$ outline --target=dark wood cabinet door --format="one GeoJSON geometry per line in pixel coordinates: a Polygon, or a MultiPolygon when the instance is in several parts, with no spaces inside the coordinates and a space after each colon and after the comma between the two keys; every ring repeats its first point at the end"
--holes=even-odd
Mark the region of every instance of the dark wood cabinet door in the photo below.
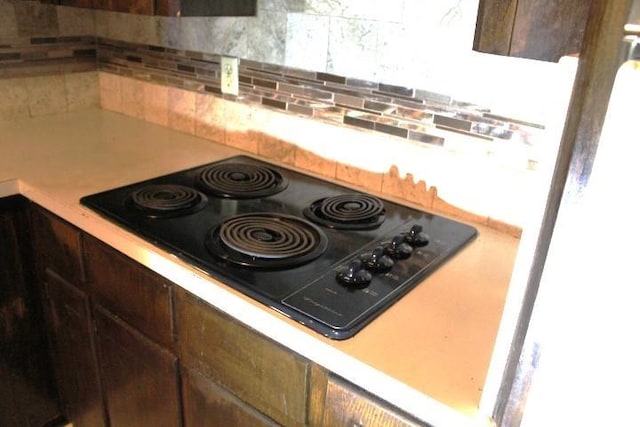
{"type": "Polygon", "coordinates": [[[245,327],[179,287],[176,292],[176,318],[179,354],[184,364],[201,372],[250,405],[277,422],[289,426],[305,425],[307,420],[308,395],[309,385],[308,374],[310,363],[298,355],[284,348],[260,334],[245,327]]]}
{"type": "Polygon", "coordinates": [[[64,405],[67,418],[73,422],[74,427],[96,427],[105,426],[104,408],[101,391],[92,323],[90,313],[88,296],[53,273],[49,271],[46,276],[46,287],[49,323],[49,329],[52,339],[54,360],[59,391],[64,405]]]}
{"type": "Polygon", "coordinates": [[[576,54],[580,52],[588,15],[592,0],[567,0],[561,1],[543,0],[480,0],[474,43],[474,49],[481,52],[557,62],[562,56],[576,54]]]}
{"type": "Polygon", "coordinates": [[[36,287],[28,222],[28,202],[19,196],[0,199],[0,426],[41,426],[61,416],[50,359],[41,303],[40,287],[36,287]]]}
{"type": "Polygon", "coordinates": [[[182,379],[184,422],[185,427],[225,427],[229,426],[240,427],[274,427],[278,425],[260,413],[202,374],[192,369],[182,368],[182,379]]]}
{"type": "Polygon", "coordinates": [[[77,228],[42,208],[33,205],[31,212],[31,226],[33,234],[34,248],[34,253],[39,276],[43,278],[45,269],[50,269],[54,271],[70,283],[80,287],[84,282],[84,271],[81,256],[81,233],[77,228]]]}
{"type": "Polygon", "coordinates": [[[87,285],[91,294],[98,303],[123,319],[129,324],[165,348],[173,349],[172,294],[173,296],[172,284],[155,273],[132,260],[121,253],[91,237],[85,235],[85,252],[88,281],[87,285]]]}
{"type": "Polygon", "coordinates": [[[97,333],[101,374],[105,396],[108,418],[112,427],[168,427],[179,426],[181,422],[177,359],[173,354],[162,348],[104,309],[96,305],[94,310],[97,333]]]}
{"type": "Polygon", "coordinates": [[[327,385],[323,424],[325,426],[346,427],[357,426],[366,427],[370,426],[403,427],[429,427],[412,419],[360,389],[337,378],[330,378],[327,385]]]}

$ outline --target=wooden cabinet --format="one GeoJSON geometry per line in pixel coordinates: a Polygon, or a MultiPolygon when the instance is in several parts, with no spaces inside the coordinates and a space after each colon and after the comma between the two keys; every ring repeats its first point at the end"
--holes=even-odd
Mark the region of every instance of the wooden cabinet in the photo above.
{"type": "Polygon", "coordinates": [[[326,387],[326,397],[322,422],[323,426],[348,427],[356,426],[360,427],[375,426],[400,427],[414,427],[424,425],[386,404],[362,390],[337,378],[330,377],[326,387]]]}
{"type": "MultiPolygon", "coordinates": [[[[408,416],[354,386],[334,377],[319,366],[238,322],[185,290],[176,286],[150,270],[43,209],[34,207],[31,217],[40,279],[46,288],[46,309],[59,389],[67,417],[76,426],[239,426],[409,426],[421,425],[408,416]]],[[[0,408],[6,403],[0,398],[0,408]]]]}
{"type": "Polygon", "coordinates": [[[40,280],[46,284],[46,303],[58,385],[67,417],[77,426],[178,426],[181,422],[179,376],[177,358],[171,351],[173,347],[172,285],[123,255],[43,209],[35,207],[31,216],[40,280]]]}
{"type": "Polygon", "coordinates": [[[84,270],[81,255],[81,234],[78,229],[44,209],[36,208],[31,210],[31,226],[34,237],[34,248],[38,277],[43,280],[46,268],[53,271],[69,283],[79,286],[84,283],[84,270]]]}
{"type": "Polygon", "coordinates": [[[277,422],[289,426],[304,425],[307,419],[309,379],[309,362],[292,352],[285,349],[256,332],[244,327],[196,297],[179,289],[176,293],[176,318],[179,355],[186,366],[195,370],[212,379],[231,393],[277,422]]]}
{"type": "Polygon", "coordinates": [[[205,425],[212,427],[224,427],[228,426],[243,427],[275,427],[277,424],[204,375],[195,370],[184,367],[182,371],[182,389],[184,412],[184,427],[198,427],[205,425]]]}
{"type": "Polygon", "coordinates": [[[52,371],[39,294],[33,275],[33,262],[27,214],[28,201],[19,196],[0,199],[0,426],[41,426],[56,419],[61,415],[52,371]]]}
{"type": "Polygon", "coordinates": [[[579,53],[592,0],[570,0],[562,1],[542,0],[480,0],[474,43],[474,49],[481,52],[557,62],[563,56],[579,53]]]}
{"type": "Polygon", "coordinates": [[[86,294],[70,284],[49,269],[46,274],[46,292],[49,317],[49,329],[52,337],[54,361],[57,368],[57,383],[68,419],[72,420],[74,427],[94,427],[106,426],[105,417],[95,349],[93,329],[88,298],[86,294]]]}
{"type": "Polygon", "coordinates": [[[177,357],[172,352],[174,345],[172,311],[173,285],[156,274],[92,237],[85,235],[83,239],[88,289],[93,301],[101,375],[106,404],[107,414],[111,426],[179,426],[181,422],[180,389],[177,357]]]}
{"type": "Polygon", "coordinates": [[[54,365],[58,388],[66,417],[79,427],[105,426],[106,423],[98,370],[89,300],[84,283],[84,271],[81,253],[81,234],[78,229],[47,211],[39,208],[33,208],[30,214],[38,279],[45,290],[45,307],[54,365]]]}
{"type": "Polygon", "coordinates": [[[165,348],[172,349],[174,345],[172,311],[173,285],[160,276],[113,249],[90,236],[85,236],[84,241],[87,275],[87,286],[95,301],[117,315],[129,324],[165,348]]]}
{"type": "Polygon", "coordinates": [[[97,338],[99,350],[101,374],[110,425],[114,427],[145,427],[149,426],[164,427],[180,426],[181,420],[179,389],[178,384],[177,358],[173,355],[104,309],[97,307],[95,311],[97,338]]]}

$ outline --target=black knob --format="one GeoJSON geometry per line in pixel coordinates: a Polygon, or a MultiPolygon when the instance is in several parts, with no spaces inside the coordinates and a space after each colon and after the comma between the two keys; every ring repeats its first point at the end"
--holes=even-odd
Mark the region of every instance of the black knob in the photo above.
{"type": "Polygon", "coordinates": [[[430,242],[430,237],[423,231],[423,227],[418,224],[414,224],[411,228],[409,232],[405,234],[405,242],[412,246],[417,247],[425,246],[430,242]]]}
{"type": "Polygon", "coordinates": [[[362,260],[367,269],[375,273],[387,272],[393,268],[394,262],[392,258],[386,254],[383,246],[377,246],[370,252],[366,253],[362,256],[362,260]]]}
{"type": "Polygon", "coordinates": [[[342,267],[336,272],[336,279],[342,284],[349,287],[360,288],[365,287],[372,281],[372,274],[366,270],[364,265],[359,259],[351,262],[348,266],[342,267]]]}
{"type": "Polygon", "coordinates": [[[405,236],[401,235],[393,237],[392,241],[387,243],[384,247],[386,253],[391,257],[395,259],[404,259],[408,258],[411,254],[413,250],[412,246],[405,242],[405,236]]]}

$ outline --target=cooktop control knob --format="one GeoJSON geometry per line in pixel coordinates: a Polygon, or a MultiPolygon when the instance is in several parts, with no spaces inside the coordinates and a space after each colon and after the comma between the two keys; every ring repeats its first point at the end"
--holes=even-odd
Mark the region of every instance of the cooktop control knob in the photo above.
{"type": "Polygon", "coordinates": [[[359,260],[356,260],[351,262],[348,266],[342,267],[337,271],[336,276],[338,282],[348,287],[361,288],[365,287],[372,281],[372,274],[368,271],[366,269],[363,263],[359,260]]]}
{"type": "Polygon", "coordinates": [[[404,235],[397,235],[389,242],[384,246],[385,252],[391,257],[395,259],[404,259],[409,258],[413,250],[413,247],[407,243],[406,243],[404,235]]]}
{"type": "Polygon", "coordinates": [[[430,237],[423,231],[423,227],[418,224],[414,224],[411,228],[408,233],[404,234],[405,238],[405,242],[412,246],[417,247],[425,246],[429,243],[430,237]]]}
{"type": "Polygon", "coordinates": [[[363,262],[367,269],[375,273],[379,273],[386,272],[392,269],[394,262],[392,258],[386,254],[383,246],[376,246],[373,251],[365,253],[361,258],[363,262]]]}

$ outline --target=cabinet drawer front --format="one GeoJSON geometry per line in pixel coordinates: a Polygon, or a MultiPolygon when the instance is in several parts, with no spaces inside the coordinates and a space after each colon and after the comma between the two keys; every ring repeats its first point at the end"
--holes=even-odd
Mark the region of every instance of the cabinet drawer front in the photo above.
{"type": "Polygon", "coordinates": [[[365,427],[369,426],[404,427],[414,427],[423,425],[402,415],[390,407],[359,389],[336,378],[330,378],[327,385],[323,424],[324,426],[365,427]]]}
{"type": "Polygon", "coordinates": [[[211,427],[219,426],[224,427],[230,426],[239,427],[276,427],[276,424],[254,409],[228,392],[211,380],[191,369],[183,368],[182,372],[183,402],[185,427],[198,427],[204,425],[211,427]]]}
{"type": "Polygon", "coordinates": [[[185,364],[202,372],[244,401],[283,425],[304,425],[306,421],[308,363],[292,352],[288,351],[257,333],[242,326],[199,299],[180,289],[176,289],[176,315],[178,351],[185,364]]]}
{"type": "Polygon", "coordinates": [[[35,207],[32,211],[31,217],[34,239],[35,258],[41,275],[46,268],[52,270],[71,283],[78,286],[82,285],[84,281],[84,273],[81,258],[81,234],[79,230],[70,224],[41,208],[35,207]]]}
{"type": "Polygon", "coordinates": [[[89,236],[85,236],[85,248],[88,285],[91,294],[99,303],[161,345],[173,349],[172,294],[172,287],[171,283],[120,253],[89,236]]]}
{"type": "Polygon", "coordinates": [[[101,374],[109,419],[111,427],[166,427],[180,426],[181,420],[178,380],[178,366],[176,357],[147,338],[104,309],[96,306],[95,315],[101,374]]]}

